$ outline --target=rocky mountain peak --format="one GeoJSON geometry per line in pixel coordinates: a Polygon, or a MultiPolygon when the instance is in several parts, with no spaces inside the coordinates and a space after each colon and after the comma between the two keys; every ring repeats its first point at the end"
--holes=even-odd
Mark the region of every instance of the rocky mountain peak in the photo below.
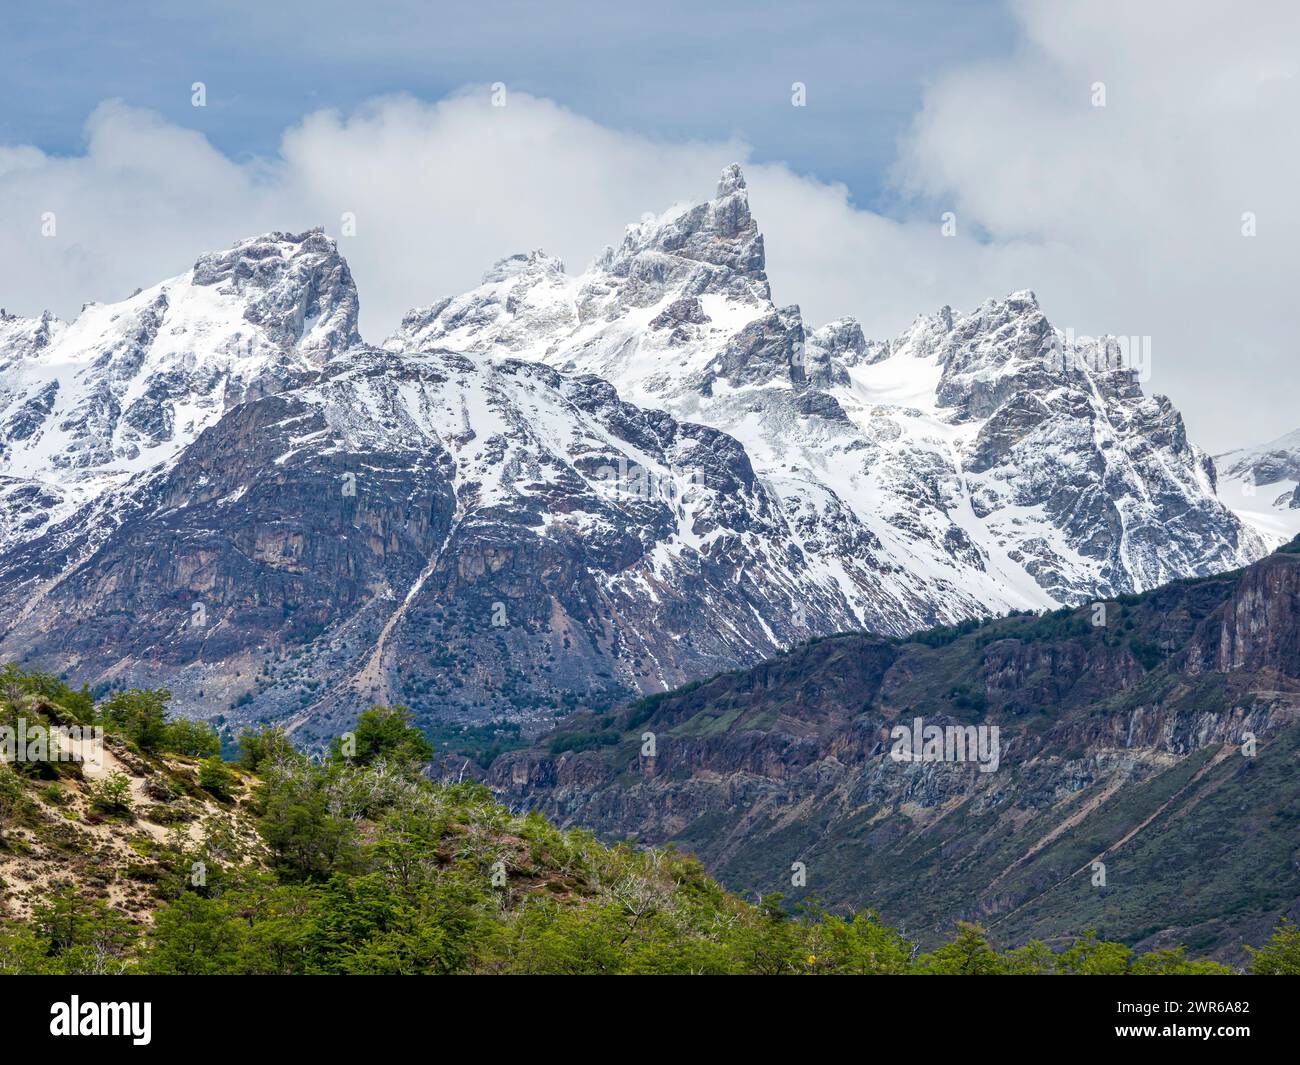
{"type": "Polygon", "coordinates": [[[1243,479],[1249,476],[1257,486],[1271,486],[1279,483],[1300,481],[1300,429],[1260,445],[1235,450],[1215,456],[1215,460],[1221,473],[1227,477],[1243,479]]]}
{"type": "Polygon", "coordinates": [[[849,365],[855,365],[868,354],[868,342],[857,319],[849,315],[832,321],[805,333],[810,358],[814,347],[823,353],[825,358],[839,360],[849,365]]]}
{"type": "Polygon", "coordinates": [[[1220,479],[1220,495],[1246,523],[1255,529],[1271,544],[1288,541],[1300,533],[1300,430],[1296,430],[1262,444],[1236,449],[1214,457],[1220,479]]]}
{"type": "Polygon", "coordinates": [[[764,241],[749,210],[747,189],[739,165],[732,164],[723,170],[714,200],[676,208],[628,227],[619,249],[608,249],[595,265],[613,276],[652,286],[683,285],[692,296],[710,292],[763,301],[771,299],[765,271],[764,241]]]}
{"type": "Polygon", "coordinates": [[[268,336],[285,348],[296,348],[317,365],[361,342],[358,330],[359,300],[351,272],[335,242],[318,227],[299,234],[275,232],[237,242],[229,249],[200,256],[191,275],[194,286],[211,286],[246,303],[243,318],[265,330],[268,336]]]}
{"type": "Polygon", "coordinates": [[[1024,313],[1039,310],[1039,304],[1037,296],[1032,290],[1025,289],[1013,292],[1000,301],[990,301],[1003,303],[1009,308],[1018,313],[1024,313]]]}
{"type": "MultiPolygon", "coordinates": [[[[9,364],[31,356],[47,345],[63,323],[48,310],[37,317],[23,317],[0,310],[0,370],[9,364]]],[[[0,395],[4,389],[0,385],[0,395]]]]}
{"type": "Polygon", "coordinates": [[[559,258],[550,255],[539,249],[528,252],[515,254],[499,260],[487,271],[483,274],[481,283],[485,285],[498,283],[518,278],[530,279],[546,277],[552,278],[565,276],[565,265],[559,258]]]}
{"type": "Polygon", "coordinates": [[[73,322],[65,324],[49,316],[0,322],[0,474],[15,478],[23,489],[0,498],[0,546],[27,536],[128,479],[167,461],[230,408],[246,399],[280,391],[295,377],[312,372],[361,341],[357,328],[359,301],[351,273],[335,243],[318,228],[297,234],[276,232],[240,241],[229,248],[200,256],[192,270],[115,303],[89,303],[73,322]]]}
{"type": "Polygon", "coordinates": [[[715,200],[720,200],[739,192],[747,191],[747,185],[739,163],[731,163],[722,170],[718,183],[715,195],[715,200]]]}
{"type": "Polygon", "coordinates": [[[907,627],[901,617],[950,620],[985,610],[1035,608],[1243,564],[1264,548],[1216,499],[1212,466],[1187,440],[1180,416],[1166,399],[1145,396],[1138,381],[1113,361],[1113,338],[1073,338],[1051,326],[1033,290],[1021,289],[960,312],[947,305],[918,319],[893,341],[870,340],[849,316],[808,330],[797,308],[774,303],[763,270],[762,244],[739,166],[724,169],[712,201],[678,207],[629,227],[622,243],[575,279],[530,269],[527,255],[511,262],[509,277],[411,315],[387,346],[519,355],[607,379],[630,401],[729,432],[740,439],[799,527],[808,560],[834,582],[850,571],[863,625],[907,627]]]}

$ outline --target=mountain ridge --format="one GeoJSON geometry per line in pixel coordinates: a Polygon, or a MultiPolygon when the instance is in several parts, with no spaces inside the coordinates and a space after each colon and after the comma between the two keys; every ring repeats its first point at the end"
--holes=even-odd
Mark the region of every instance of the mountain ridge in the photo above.
{"type": "Polygon", "coordinates": [[[293,720],[304,743],[320,742],[373,696],[409,702],[426,725],[504,723],[538,733],[576,706],[602,707],[727,667],[761,660],[811,635],[861,627],[894,635],[1017,609],[1042,609],[1244,564],[1263,547],[1214,497],[1214,465],[1187,441],[1181,418],[1164,397],[1146,397],[1107,341],[1064,343],[1027,290],[961,315],[945,307],[891,342],[869,341],[850,318],[807,330],[797,308],[772,303],[763,243],[738,166],[724,170],[715,198],[635,224],[578,279],[541,252],[501,259],[478,289],[411,313],[381,349],[361,342],[356,287],[336,244],[318,230],[251,238],[118,305],[90,306],[75,323],[6,318],[0,331],[0,506],[6,507],[0,586],[0,653],[64,670],[97,686],[171,683],[184,712],[231,721],[293,720]]]}
{"type": "Polygon", "coordinates": [[[638,701],[612,714],[576,714],[539,746],[500,755],[486,778],[502,797],[613,839],[680,846],[735,890],[780,891],[837,905],[873,908],[923,942],[953,918],[1015,924],[1023,935],[1046,938],[1082,924],[1147,948],[1182,937],[1231,958],[1239,941],[1283,915],[1300,916],[1293,819],[1300,805],[1294,770],[1300,757],[1300,546],[1298,541],[1246,569],[1044,616],[1007,617],[891,640],[863,633],[821,638],[761,664],[638,701]],[[944,727],[1000,727],[1000,756],[991,772],[943,758],[918,764],[894,758],[893,729],[916,718],[944,727]],[[791,893],[787,869],[794,860],[807,867],[807,886],[791,893]]]}
{"type": "Polygon", "coordinates": [[[562,369],[593,373],[613,381],[630,401],[720,428],[739,439],[799,524],[809,528],[828,573],[853,592],[859,625],[899,633],[898,614],[913,628],[998,610],[1046,607],[1151,587],[1175,577],[1243,564],[1265,553],[1264,543],[1217,502],[1213,463],[1188,442],[1181,418],[1165,397],[1143,397],[1134,365],[1116,337],[1076,338],[1051,327],[1030,290],[986,302],[967,316],[943,307],[890,342],[868,341],[851,318],[808,330],[797,309],[772,303],[762,238],[750,213],[744,178],[735,166],[725,169],[715,199],[628,227],[624,240],[571,279],[557,261],[537,251],[504,261],[522,266],[488,271],[483,287],[409,314],[385,346],[408,350],[431,344],[534,358],[562,369]],[[910,585],[920,586],[929,613],[908,602],[910,585]],[[861,566],[864,542],[884,544],[861,566]],[[838,545],[832,530],[847,523],[852,532],[838,545]],[[891,561],[907,570],[907,581],[890,575],[891,561]]]}

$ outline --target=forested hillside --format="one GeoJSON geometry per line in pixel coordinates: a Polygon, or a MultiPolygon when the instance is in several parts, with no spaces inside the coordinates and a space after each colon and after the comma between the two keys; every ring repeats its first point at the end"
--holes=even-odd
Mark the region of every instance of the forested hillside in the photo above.
{"type": "MultiPolygon", "coordinates": [[[[53,677],[9,667],[0,674],[1,726],[31,735],[34,726],[101,724],[107,733],[103,760],[9,760],[0,769],[0,973],[324,974],[552,973],[805,974],[897,973],[1225,973],[1233,970],[1175,948],[1141,955],[1082,930],[1072,946],[1054,952],[1038,942],[999,952],[977,925],[956,926],[948,943],[925,953],[869,913],[827,913],[810,904],[792,912],[778,894],[749,900],[723,890],[693,858],[675,852],[600,845],[589,832],[558,830],[539,814],[513,814],[476,783],[436,783],[425,775],[432,749],[402,708],[375,707],[319,761],[300,755],[274,730],[244,734],[239,763],[222,763],[209,728],[167,718],[165,692],[118,692],[98,704],[53,677]]],[[[1251,962],[1255,972],[1300,972],[1300,934],[1284,925],[1251,962]]]]}

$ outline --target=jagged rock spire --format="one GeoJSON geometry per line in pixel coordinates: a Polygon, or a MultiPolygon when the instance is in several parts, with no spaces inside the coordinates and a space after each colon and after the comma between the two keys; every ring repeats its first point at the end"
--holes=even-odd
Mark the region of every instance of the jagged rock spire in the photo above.
{"type": "Polygon", "coordinates": [[[715,199],[721,199],[740,191],[747,191],[747,186],[743,173],[738,163],[732,163],[725,167],[722,172],[718,184],[715,199]]]}

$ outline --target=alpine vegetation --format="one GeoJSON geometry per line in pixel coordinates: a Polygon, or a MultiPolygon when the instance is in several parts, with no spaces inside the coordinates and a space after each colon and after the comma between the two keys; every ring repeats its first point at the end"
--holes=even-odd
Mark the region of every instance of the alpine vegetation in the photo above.
{"type": "MultiPolygon", "coordinates": [[[[0,973],[89,975],[566,974],[784,975],[1225,974],[1235,970],[1176,945],[1141,952],[1085,929],[1053,948],[1037,939],[999,948],[978,922],[964,922],[926,949],[873,913],[790,905],[776,890],[753,902],[723,889],[695,859],[675,851],[600,844],[588,831],[558,829],[537,813],[512,813],[478,783],[430,780],[423,771],[433,750],[404,709],[373,707],[318,760],[297,753],[279,728],[244,732],[235,764],[193,754],[196,737],[168,718],[157,692],[119,692],[92,709],[106,727],[108,759],[126,782],[120,807],[105,807],[96,773],[76,762],[0,767],[0,875],[11,888],[0,923],[0,973]],[[62,875],[46,884],[38,871],[55,860],[62,875]]],[[[147,995],[120,992],[55,1001],[48,1027],[53,1036],[128,1034],[138,1046],[152,1039],[147,995]]],[[[9,671],[12,686],[29,694],[32,711],[51,718],[87,712],[82,695],[39,676],[9,671]]],[[[1283,921],[1268,942],[1247,957],[1253,972],[1295,972],[1297,932],[1283,921]]]]}

